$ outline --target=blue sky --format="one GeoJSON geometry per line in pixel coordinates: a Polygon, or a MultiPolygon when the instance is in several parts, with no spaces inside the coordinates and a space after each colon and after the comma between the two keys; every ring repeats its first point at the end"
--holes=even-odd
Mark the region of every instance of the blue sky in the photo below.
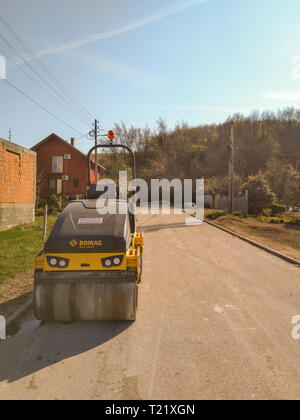
{"type": "MultiPolygon", "coordinates": [[[[300,33],[299,28],[300,4],[299,0],[68,0],[0,0],[0,14],[72,94],[97,118],[105,129],[122,120],[128,124],[154,127],[157,117],[164,117],[171,128],[178,121],[184,120],[192,125],[224,121],[232,113],[269,109],[276,110],[283,106],[300,106],[300,33]]],[[[0,137],[6,138],[11,127],[14,141],[28,148],[54,131],[66,139],[80,135],[57,121],[16,92],[4,82],[0,80],[0,137]]],[[[85,134],[90,128],[77,120],[42,91],[17,68],[8,62],[7,79],[80,132],[85,134]]],[[[22,48],[0,22],[0,33],[22,53],[22,48]]],[[[0,54],[15,58],[15,55],[0,38],[0,54]]],[[[83,150],[87,150],[90,141],[82,139],[76,145],[83,150]]],[[[26,66],[22,64],[22,68],[36,77],[26,66]]]]}

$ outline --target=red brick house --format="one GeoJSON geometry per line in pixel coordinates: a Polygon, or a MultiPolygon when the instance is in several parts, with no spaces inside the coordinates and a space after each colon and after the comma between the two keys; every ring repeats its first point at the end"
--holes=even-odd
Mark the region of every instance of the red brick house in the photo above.
{"type": "MultiPolygon", "coordinates": [[[[37,154],[37,175],[41,185],[41,195],[48,196],[53,194],[60,195],[68,195],[73,196],[85,194],[87,182],[87,156],[76,148],[74,139],[69,143],[53,133],[32,148],[37,154]]],[[[93,163],[91,177],[93,183],[95,180],[95,165],[93,163]]],[[[106,169],[98,164],[98,180],[102,172],[106,169]]]]}
{"type": "Polygon", "coordinates": [[[33,222],[35,218],[36,177],[36,153],[23,147],[0,138],[0,230],[4,230],[19,224],[33,222]]]}

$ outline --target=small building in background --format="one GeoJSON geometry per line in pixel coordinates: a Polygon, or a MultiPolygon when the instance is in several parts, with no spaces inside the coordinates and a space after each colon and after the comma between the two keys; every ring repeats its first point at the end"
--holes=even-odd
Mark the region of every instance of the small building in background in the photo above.
{"type": "Polygon", "coordinates": [[[5,230],[17,225],[34,221],[35,217],[36,183],[36,153],[23,147],[0,138],[0,230],[5,230]]]}
{"type": "MultiPolygon", "coordinates": [[[[79,195],[84,195],[86,191],[87,181],[87,156],[75,147],[75,140],[72,138],[70,142],[64,140],[60,137],[53,133],[32,148],[33,151],[37,153],[37,174],[40,193],[42,196],[61,195],[68,195],[72,197],[79,195]]],[[[101,178],[101,173],[106,169],[98,164],[98,180],[101,178]]],[[[92,182],[95,182],[95,164],[92,164],[92,171],[91,176],[92,182]]]]}

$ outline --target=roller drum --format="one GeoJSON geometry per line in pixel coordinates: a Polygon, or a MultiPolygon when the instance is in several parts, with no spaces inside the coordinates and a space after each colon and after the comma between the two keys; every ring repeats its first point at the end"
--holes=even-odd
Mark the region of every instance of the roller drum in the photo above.
{"type": "Polygon", "coordinates": [[[103,272],[44,272],[36,273],[35,278],[34,301],[34,311],[37,319],[45,322],[50,321],[68,322],[73,321],[119,321],[126,320],[131,321],[136,319],[137,301],[137,274],[135,269],[130,269],[127,271],[103,272]]]}

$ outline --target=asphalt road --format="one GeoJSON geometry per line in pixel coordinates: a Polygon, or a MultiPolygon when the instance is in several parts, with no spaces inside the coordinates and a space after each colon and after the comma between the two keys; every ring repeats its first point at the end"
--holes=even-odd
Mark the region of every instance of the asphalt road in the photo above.
{"type": "Polygon", "coordinates": [[[66,325],[51,323],[40,326],[30,313],[23,319],[20,332],[0,344],[0,399],[246,399],[281,399],[300,398],[300,341],[293,341],[291,319],[300,313],[300,268],[291,265],[211,226],[183,227],[184,216],[144,216],[139,219],[145,230],[144,278],[140,290],[140,303],[137,322],[133,323],[77,323],[66,325]]]}

